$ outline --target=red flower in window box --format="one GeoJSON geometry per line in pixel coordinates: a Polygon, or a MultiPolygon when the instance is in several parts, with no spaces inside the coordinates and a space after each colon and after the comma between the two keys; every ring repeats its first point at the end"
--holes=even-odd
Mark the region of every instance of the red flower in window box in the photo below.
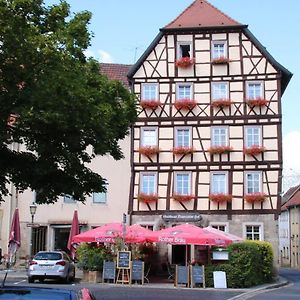
{"type": "Polygon", "coordinates": [[[143,106],[141,107],[145,109],[149,108],[147,109],[152,109],[154,110],[162,105],[160,101],[158,100],[154,100],[155,99],[151,100],[141,100],[140,105],[143,106]]]}
{"type": "Polygon", "coordinates": [[[177,194],[173,194],[172,198],[176,201],[180,202],[184,202],[189,201],[195,198],[195,196],[193,195],[189,195],[177,194]]]}
{"type": "Polygon", "coordinates": [[[232,101],[228,99],[219,99],[217,100],[212,100],[211,105],[212,107],[221,108],[230,107],[232,103],[232,101]]]}
{"type": "Polygon", "coordinates": [[[262,146],[257,145],[253,145],[250,147],[244,148],[243,152],[245,153],[243,154],[250,155],[254,155],[254,156],[262,153],[266,151],[266,148],[262,146]]]}
{"type": "Polygon", "coordinates": [[[251,107],[257,107],[255,106],[260,107],[265,106],[267,105],[269,101],[265,99],[263,99],[259,97],[254,99],[249,99],[247,100],[247,104],[251,107]]]}
{"type": "Polygon", "coordinates": [[[232,195],[221,193],[217,193],[215,194],[211,194],[209,195],[209,199],[214,202],[222,203],[225,202],[231,202],[232,200],[232,195]]]}
{"type": "Polygon", "coordinates": [[[187,154],[191,154],[196,151],[195,150],[193,147],[176,147],[172,149],[172,152],[176,155],[187,154]]]}
{"type": "Polygon", "coordinates": [[[137,197],[138,201],[146,203],[150,203],[157,202],[158,200],[158,196],[157,194],[153,194],[139,193],[137,197]]]}
{"type": "Polygon", "coordinates": [[[174,104],[175,108],[179,110],[180,109],[193,109],[196,105],[196,104],[195,100],[191,99],[179,99],[181,100],[176,100],[174,104]]]}
{"type": "Polygon", "coordinates": [[[193,58],[187,57],[183,57],[177,60],[176,61],[176,66],[180,68],[187,68],[191,66],[195,63],[195,59],[193,58]]]}
{"type": "Polygon", "coordinates": [[[211,154],[220,154],[227,153],[233,150],[233,148],[229,146],[213,146],[209,148],[208,151],[211,154]]]}
{"type": "Polygon", "coordinates": [[[146,156],[150,156],[156,154],[160,152],[160,149],[156,146],[143,146],[138,149],[139,153],[144,155],[146,156]]]}
{"type": "Polygon", "coordinates": [[[212,64],[228,64],[230,61],[227,57],[221,56],[217,58],[215,58],[212,60],[212,64]]]}
{"type": "Polygon", "coordinates": [[[244,197],[244,198],[248,203],[263,202],[266,198],[266,194],[262,193],[249,193],[251,194],[246,194],[244,197]]]}

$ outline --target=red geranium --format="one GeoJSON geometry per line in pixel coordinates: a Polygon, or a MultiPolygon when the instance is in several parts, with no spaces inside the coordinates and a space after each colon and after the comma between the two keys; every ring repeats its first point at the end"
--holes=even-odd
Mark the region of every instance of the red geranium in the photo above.
{"type": "Polygon", "coordinates": [[[196,105],[196,104],[195,100],[191,99],[179,99],[177,100],[176,100],[174,104],[175,108],[179,110],[180,109],[193,109],[196,105]]]}
{"type": "Polygon", "coordinates": [[[139,193],[137,197],[138,201],[142,202],[147,203],[157,202],[158,200],[158,196],[157,194],[153,194],[139,193]]]}
{"type": "Polygon", "coordinates": [[[189,67],[195,63],[195,59],[193,58],[187,57],[183,57],[177,60],[176,61],[176,66],[180,68],[187,68],[189,67]]]}
{"type": "Polygon", "coordinates": [[[230,62],[230,61],[227,57],[221,56],[217,58],[214,58],[212,61],[213,64],[226,64],[230,62]]]}
{"type": "Polygon", "coordinates": [[[232,102],[231,100],[227,99],[218,99],[216,100],[212,100],[211,105],[213,107],[222,108],[231,106],[232,102]]]}
{"type": "Polygon", "coordinates": [[[227,153],[233,150],[233,148],[229,146],[213,146],[208,149],[208,151],[209,153],[214,154],[218,154],[227,153]]]}
{"type": "Polygon", "coordinates": [[[254,107],[256,106],[260,107],[265,106],[267,105],[269,101],[265,99],[263,99],[259,97],[254,99],[249,99],[248,98],[247,103],[250,107],[254,107]]]}
{"type": "Polygon", "coordinates": [[[210,194],[209,197],[210,200],[216,202],[220,203],[221,202],[231,202],[232,200],[232,195],[221,193],[213,193],[215,194],[210,194]]]}
{"type": "Polygon", "coordinates": [[[250,203],[259,202],[263,202],[266,198],[266,194],[262,193],[249,193],[251,194],[246,194],[244,197],[247,202],[250,203]]]}
{"type": "Polygon", "coordinates": [[[186,154],[191,154],[196,150],[192,147],[176,147],[172,149],[172,150],[175,155],[186,154]]]}
{"type": "Polygon", "coordinates": [[[143,146],[138,149],[139,153],[144,155],[146,156],[150,156],[156,154],[160,152],[160,149],[156,146],[143,146]]]}
{"type": "Polygon", "coordinates": [[[250,155],[254,155],[254,156],[264,152],[266,151],[265,147],[257,145],[252,145],[252,146],[244,148],[243,152],[245,153],[243,154],[250,155]]]}
{"type": "Polygon", "coordinates": [[[154,100],[155,99],[151,100],[141,100],[140,105],[143,107],[141,108],[147,109],[147,108],[155,110],[153,109],[155,109],[162,105],[160,101],[158,100],[154,100]]]}
{"type": "Polygon", "coordinates": [[[177,194],[173,194],[172,198],[176,201],[183,202],[189,201],[195,198],[195,196],[193,195],[189,195],[177,194]]]}

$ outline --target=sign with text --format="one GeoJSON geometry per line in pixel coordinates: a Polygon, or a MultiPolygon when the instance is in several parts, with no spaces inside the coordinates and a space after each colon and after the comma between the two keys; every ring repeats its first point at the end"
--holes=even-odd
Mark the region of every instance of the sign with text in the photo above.
{"type": "Polygon", "coordinates": [[[204,266],[192,266],[191,264],[190,269],[191,283],[191,287],[195,287],[198,284],[202,284],[202,285],[205,289],[205,275],[204,266]]]}
{"type": "Polygon", "coordinates": [[[113,282],[115,281],[116,273],[116,269],[115,262],[111,261],[104,261],[103,266],[103,282],[105,282],[105,280],[112,280],[113,282]]]}
{"type": "Polygon", "coordinates": [[[117,258],[117,268],[120,269],[130,269],[131,253],[130,251],[118,251],[117,258]]]}
{"type": "Polygon", "coordinates": [[[202,216],[198,213],[197,212],[193,213],[178,213],[168,212],[170,213],[165,213],[162,215],[162,219],[165,221],[176,222],[198,222],[202,220],[202,216]]]}

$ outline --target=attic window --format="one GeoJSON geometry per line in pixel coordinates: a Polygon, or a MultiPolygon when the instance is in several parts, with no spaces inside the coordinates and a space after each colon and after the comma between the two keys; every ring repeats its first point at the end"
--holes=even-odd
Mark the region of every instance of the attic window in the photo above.
{"type": "Polygon", "coordinates": [[[178,49],[177,57],[179,58],[190,57],[188,58],[192,57],[192,47],[191,43],[187,42],[182,42],[178,44],[178,46],[177,51],[178,49]]]}

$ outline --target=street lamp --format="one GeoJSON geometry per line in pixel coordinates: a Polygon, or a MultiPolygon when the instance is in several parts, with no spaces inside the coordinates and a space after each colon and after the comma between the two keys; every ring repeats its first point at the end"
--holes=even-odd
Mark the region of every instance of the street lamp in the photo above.
{"type": "Polygon", "coordinates": [[[30,208],[30,212],[32,220],[31,224],[32,223],[33,225],[34,221],[34,216],[36,212],[37,208],[37,205],[34,203],[33,203],[28,207],[30,208]]]}

